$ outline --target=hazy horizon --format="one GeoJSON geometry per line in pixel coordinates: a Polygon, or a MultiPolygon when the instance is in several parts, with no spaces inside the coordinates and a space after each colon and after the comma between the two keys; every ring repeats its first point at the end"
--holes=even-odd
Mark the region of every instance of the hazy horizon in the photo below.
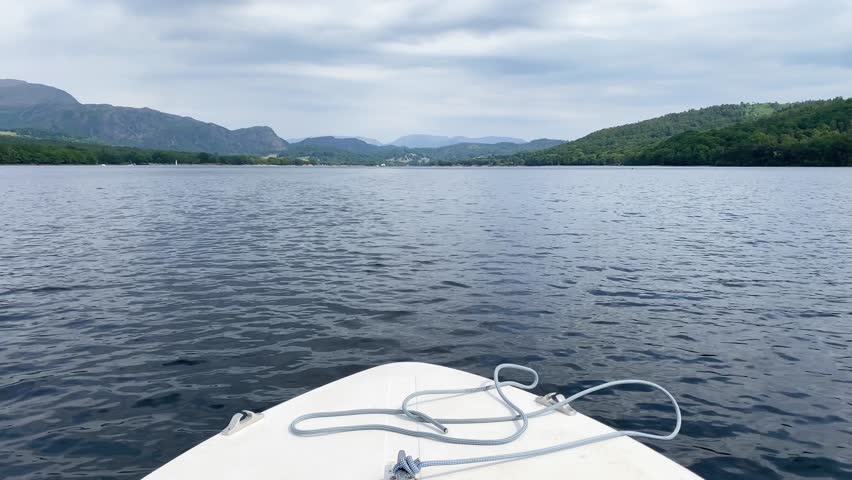
{"type": "Polygon", "coordinates": [[[725,103],[801,100],[849,96],[852,83],[852,4],[846,1],[806,2],[722,1],[707,6],[672,0],[577,2],[536,1],[520,6],[507,1],[433,2],[326,2],[321,5],[249,0],[195,0],[180,2],[121,0],[54,0],[28,4],[1,0],[0,37],[5,67],[0,76],[51,85],[69,92],[82,102],[152,108],[236,128],[268,124],[284,139],[328,135],[370,137],[386,143],[408,134],[573,139],[595,130],[689,109],[725,103]]]}

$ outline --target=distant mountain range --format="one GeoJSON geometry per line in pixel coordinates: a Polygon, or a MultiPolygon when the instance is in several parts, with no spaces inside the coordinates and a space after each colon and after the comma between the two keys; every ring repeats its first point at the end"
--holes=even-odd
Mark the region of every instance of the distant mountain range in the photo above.
{"type": "Polygon", "coordinates": [[[66,92],[52,87],[15,80],[0,80],[0,129],[18,129],[23,128],[61,134],[111,145],[167,150],[194,151],[229,154],[266,154],[280,151],[287,147],[287,142],[277,136],[271,128],[263,126],[232,130],[214,124],[144,108],[117,107],[109,105],[82,104],[66,92]]]}
{"type": "Polygon", "coordinates": [[[387,146],[372,138],[335,136],[315,137],[289,142],[277,136],[271,128],[262,126],[231,130],[215,124],[144,108],[121,107],[102,104],[82,104],[67,92],[54,87],[17,80],[0,80],[0,130],[26,129],[30,132],[44,132],[52,137],[59,135],[103,144],[151,149],[224,154],[240,154],[263,155],[290,151],[296,153],[315,153],[320,149],[331,149],[373,155],[382,152],[394,155],[402,153],[398,148],[438,148],[461,144],[496,144],[507,143],[528,146],[517,151],[527,150],[531,145],[521,139],[504,137],[485,137],[479,138],[414,135],[404,136],[387,146]],[[289,147],[290,143],[300,146],[293,148],[289,147]]]}
{"type": "MultiPolygon", "coordinates": [[[[832,100],[812,101],[790,104],[773,103],[722,105],[666,115],[636,123],[600,130],[572,142],[544,139],[523,143],[463,143],[434,148],[414,148],[391,145],[373,145],[356,138],[314,137],[287,144],[274,155],[224,155],[117,147],[87,142],[61,132],[22,128],[0,133],[0,164],[96,164],[199,163],[289,165],[400,165],[413,166],[456,165],[667,165],[787,166],[852,166],[852,99],[837,98],[832,100]]],[[[33,101],[75,105],[63,92],[42,87],[26,89],[26,96],[0,91],[0,104],[17,113],[23,104],[33,101]]],[[[0,89],[20,85],[2,82],[0,89]]]]}
{"type": "Polygon", "coordinates": [[[542,139],[525,142],[521,139],[501,137],[468,138],[427,135],[405,136],[386,146],[373,139],[335,136],[310,137],[291,142],[281,139],[268,127],[254,127],[235,130],[150,109],[81,104],[67,92],[48,86],[13,80],[0,80],[0,163],[252,163],[286,165],[324,164],[336,165],[590,165],[851,165],[852,141],[852,100],[838,99],[787,104],[767,103],[722,105],[690,110],[597,131],[573,141],[542,139]]]}
{"type": "Polygon", "coordinates": [[[523,144],[527,143],[525,140],[511,137],[501,137],[493,136],[474,138],[459,136],[454,137],[430,135],[416,134],[401,137],[392,142],[391,145],[413,148],[438,148],[457,144],[468,143],[489,144],[506,143],[523,144]]]}
{"type": "Polygon", "coordinates": [[[505,142],[495,143],[460,143],[428,148],[415,148],[393,145],[374,145],[353,137],[327,137],[311,137],[288,145],[282,154],[297,158],[314,159],[327,163],[363,163],[367,162],[380,163],[385,162],[424,165],[439,162],[467,161],[472,159],[539,150],[561,144],[563,140],[543,139],[520,143],[505,142]]]}
{"type": "MultiPolygon", "coordinates": [[[[330,138],[339,139],[357,139],[374,146],[392,146],[414,148],[439,148],[454,145],[467,143],[472,144],[495,144],[502,143],[525,144],[530,143],[525,140],[511,137],[490,136],[474,138],[461,136],[446,136],[415,134],[401,137],[387,144],[372,138],[356,136],[331,136],[330,138]]],[[[327,135],[323,137],[304,137],[287,139],[289,143],[297,143],[307,140],[312,140],[322,138],[329,138],[327,135]]]]}

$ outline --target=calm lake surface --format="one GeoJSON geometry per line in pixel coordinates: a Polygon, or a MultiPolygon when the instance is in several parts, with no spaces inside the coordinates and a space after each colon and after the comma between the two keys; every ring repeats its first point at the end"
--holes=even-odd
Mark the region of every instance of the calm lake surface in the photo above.
{"type": "MultiPolygon", "coordinates": [[[[138,167],[0,167],[0,478],[138,478],[222,429],[240,409],[263,410],[334,379],[386,362],[414,360],[443,364],[488,376],[496,364],[509,361],[538,368],[544,383],[537,391],[571,392],[609,379],[642,378],[664,384],[680,400],[685,416],[680,438],[650,445],[708,478],[842,478],[852,473],[852,169],[590,168],[475,169],[138,167]]],[[[661,395],[632,391],[577,402],[577,409],[620,427],[671,429],[671,414],[661,395]]]]}

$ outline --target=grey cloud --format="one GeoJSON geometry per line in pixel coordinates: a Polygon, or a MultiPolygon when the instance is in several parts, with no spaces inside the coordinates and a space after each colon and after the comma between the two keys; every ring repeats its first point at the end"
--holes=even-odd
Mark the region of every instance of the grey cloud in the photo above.
{"type": "Polygon", "coordinates": [[[117,0],[111,3],[118,5],[132,14],[144,16],[167,16],[183,14],[193,10],[208,9],[212,7],[245,5],[249,1],[245,0],[129,0],[117,0]]]}
{"type": "Polygon", "coordinates": [[[677,110],[725,102],[847,96],[852,84],[852,38],[846,25],[852,24],[852,7],[847,1],[831,0],[815,3],[804,0],[699,2],[603,0],[537,0],[529,3],[504,0],[373,2],[290,2],[255,0],[173,1],[157,0],[102,0],[98,3],[71,0],[67,7],[0,0],[0,6],[14,20],[0,20],[0,46],[3,50],[4,75],[64,87],[83,100],[150,106],[232,126],[266,123],[287,137],[344,132],[387,139],[414,132],[476,136],[573,137],[598,128],[677,110]]]}

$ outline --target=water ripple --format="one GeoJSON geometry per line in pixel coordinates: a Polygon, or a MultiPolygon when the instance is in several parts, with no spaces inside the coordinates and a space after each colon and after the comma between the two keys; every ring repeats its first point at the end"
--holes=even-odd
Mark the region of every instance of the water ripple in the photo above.
{"type": "MultiPolygon", "coordinates": [[[[570,392],[609,379],[639,377],[666,384],[684,405],[684,430],[676,441],[652,445],[707,478],[843,478],[852,476],[852,354],[850,287],[852,283],[852,169],[469,169],[107,168],[0,167],[0,478],[138,478],[226,426],[231,414],[242,409],[262,410],[337,378],[389,361],[427,361],[488,375],[495,364],[509,361],[537,367],[546,383],[538,390],[570,392]]],[[[641,390],[629,389],[578,403],[577,408],[616,426],[665,430],[670,425],[669,411],[641,390]]]]}

